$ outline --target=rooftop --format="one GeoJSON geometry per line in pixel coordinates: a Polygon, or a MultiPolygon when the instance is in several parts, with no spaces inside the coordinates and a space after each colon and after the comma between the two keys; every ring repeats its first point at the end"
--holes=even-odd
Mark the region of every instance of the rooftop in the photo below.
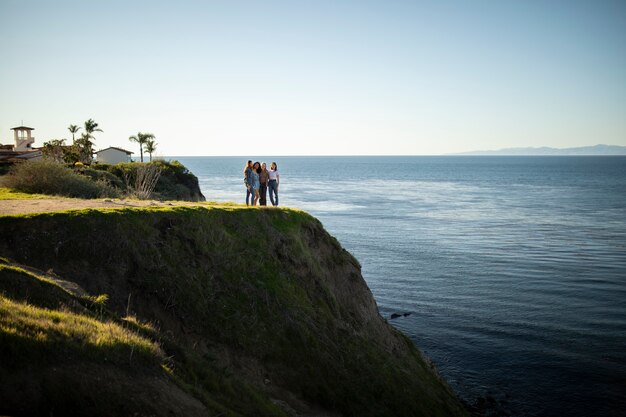
{"type": "Polygon", "coordinates": [[[124,152],[129,155],[133,154],[134,152],[126,150],[121,148],[115,147],[110,147],[94,152],[97,154],[104,151],[111,149],[117,150],[123,152],[124,152]]]}

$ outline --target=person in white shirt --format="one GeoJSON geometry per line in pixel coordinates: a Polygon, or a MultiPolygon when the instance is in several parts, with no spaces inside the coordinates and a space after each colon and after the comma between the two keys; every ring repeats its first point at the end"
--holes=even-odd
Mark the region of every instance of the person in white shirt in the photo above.
{"type": "Polygon", "coordinates": [[[280,179],[279,176],[276,162],[272,162],[270,167],[269,174],[269,184],[268,184],[270,200],[273,206],[278,206],[278,192],[280,179]]]}

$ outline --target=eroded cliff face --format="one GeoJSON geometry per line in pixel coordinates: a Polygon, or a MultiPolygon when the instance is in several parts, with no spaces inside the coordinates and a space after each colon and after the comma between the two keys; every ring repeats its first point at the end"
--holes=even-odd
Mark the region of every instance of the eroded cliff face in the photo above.
{"type": "MultiPolygon", "coordinates": [[[[308,214],[294,210],[202,207],[180,209],[96,210],[0,218],[0,254],[10,262],[27,265],[76,284],[91,295],[107,294],[106,308],[113,319],[130,315],[140,322],[154,323],[155,333],[145,335],[158,342],[167,359],[166,374],[155,376],[184,393],[189,404],[201,403],[200,414],[255,415],[431,416],[466,415],[463,407],[411,342],[380,317],[374,298],[361,275],[359,263],[308,214]]],[[[97,364],[126,371],[122,363],[97,364]]],[[[28,299],[28,291],[23,291],[17,298],[28,299]]],[[[86,369],[95,361],[83,360],[86,369]]],[[[50,362],[60,360],[53,355],[50,362]]]]}

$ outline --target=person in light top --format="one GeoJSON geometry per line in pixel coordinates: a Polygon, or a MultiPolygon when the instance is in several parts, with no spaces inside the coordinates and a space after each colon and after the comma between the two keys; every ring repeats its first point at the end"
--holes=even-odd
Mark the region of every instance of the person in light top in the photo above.
{"type": "Polygon", "coordinates": [[[251,181],[250,183],[251,187],[251,191],[253,198],[252,205],[255,206],[259,199],[259,192],[260,186],[259,173],[261,170],[261,164],[257,161],[252,165],[251,176],[251,181]]]}
{"type": "Polygon", "coordinates": [[[278,206],[279,201],[278,198],[278,194],[280,178],[278,171],[276,162],[272,162],[270,167],[269,174],[269,190],[270,200],[273,206],[278,206]]]}

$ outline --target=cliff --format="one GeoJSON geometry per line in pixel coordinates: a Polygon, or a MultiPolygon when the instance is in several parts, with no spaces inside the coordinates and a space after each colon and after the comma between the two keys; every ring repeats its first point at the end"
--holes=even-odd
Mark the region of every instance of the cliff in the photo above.
{"type": "Polygon", "coordinates": [[[17,415],[352,416],[446,416],[467,415],[462,405],[410,341],[384,321],[361,274],[359,263],[312,217],[300,211],[203,205],[196,207],[85,210],[0,217],[0,357],[0,414],[17,415]]]}

